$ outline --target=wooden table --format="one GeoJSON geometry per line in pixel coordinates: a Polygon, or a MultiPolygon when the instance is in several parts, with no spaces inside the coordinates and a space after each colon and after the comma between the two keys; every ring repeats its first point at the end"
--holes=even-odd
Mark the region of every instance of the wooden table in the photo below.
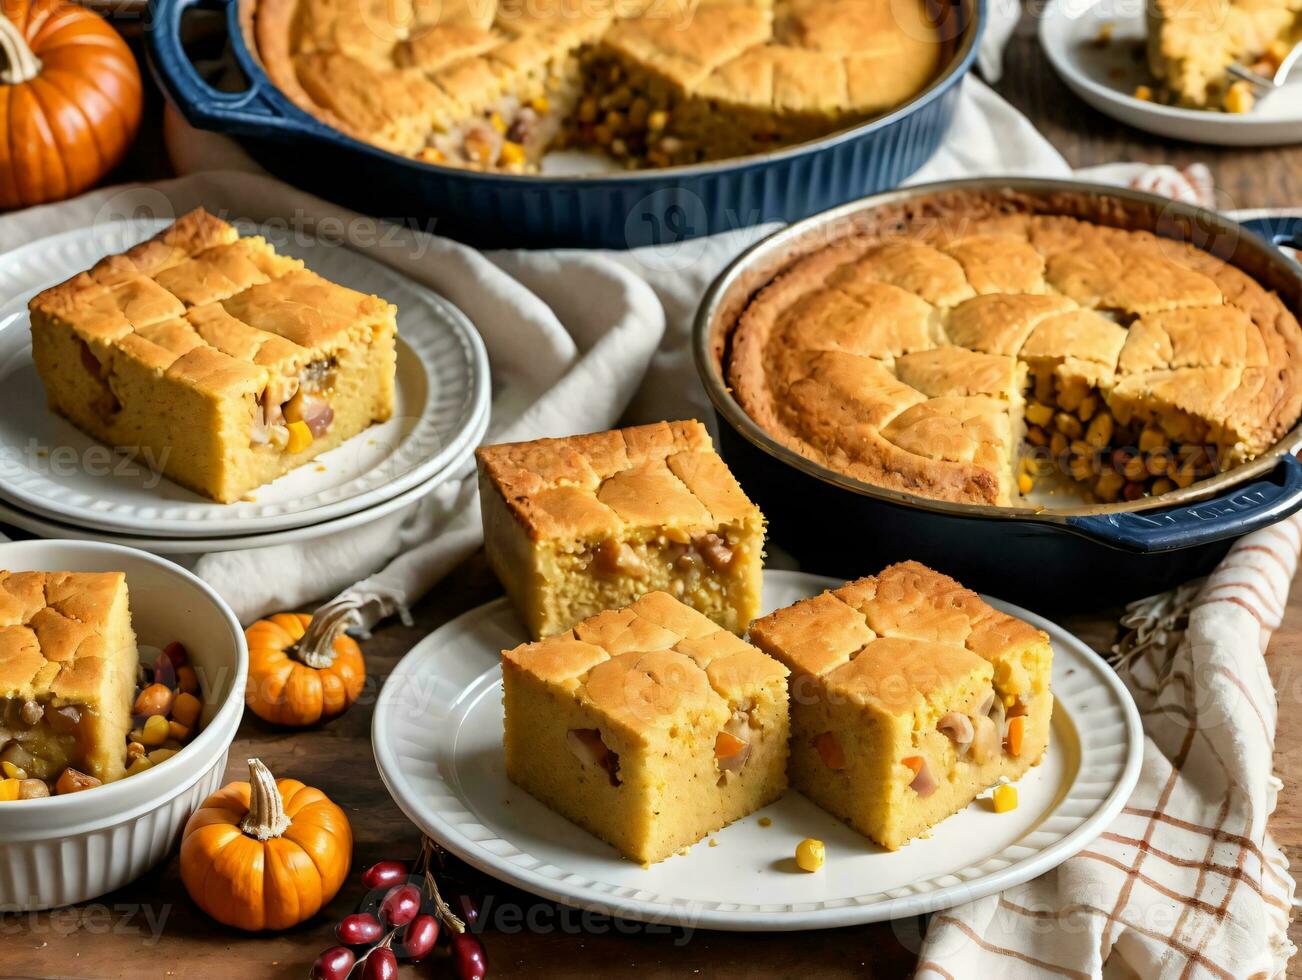
{"type": "MultiPolygon", "coordinates": [[[[756,976],[901,977],[911,973],[922,927],[918,919],[811,934],[690,933],[579,915],[491,881],[478,883],[489,921],[499,924],[485,936],[492,976],[565,977],[578,973],[651,979],[696,973],[721,980],[756,976]],[[519,928],[524,920],[540,924],[534,931],[519,928]]],[[[188,902],[173,859],[130,887],[81,908],[0,918],[0,976],[108,978],[204,977],[231,980],[303,977],[316,953],[330,944],[333,922],[353,908],[362,890],[354,879],[321,917],[281,935],[254,938],[217,926],[188,902]]],[[[1007,74],[997,88],[1040,127],[1074,165],[1130,160],[1209,163],[1216,177],[1225,207],[1302,205],[1302,149],[1236,151],[1162,142],[1103,117],[1074,98],[1056,78],[1034,43],[1034,24],[1028,16],[1010,46],[1007,74]]],[[[380,859],[413,857],[419,835],[390,800],[376,772],[369,742],[372,703],[368,699],[335,723],[304,733],[283,732],[247,715],[231,753],[230,778],[244,778],[243,760],[256,753],[275,770],[326,789],[354,820],[356,870],[380,859]]],[[[1276,634],[1269,656],[1281,699],[1276,769],[1287,785],[1271,826],[1297,868],[1302,854],[1302,583],[1294,587],[1285,626],[1276,634]]],[[[414,643],[449,618],[500,594],[480,555],[416,608],[413,627],[387,622],[364,647],[371,675],[380,681],[414,643]]],[[[160,176],[159,103],[154,93],[142,141],[120,175],[124,180],[160,176]]],[[[1100,650],[1110,644],[1116,610],[1082,615],[1064,623],[1100,650]]],[[[451,975],[440,961],[402,975],[451,975]]],[[[1302,926],[1294,926],[1294,940],[1302,946],[1302,926]]],[[[1289,975],[1302,977],[1302,966],[1294,964],[1289,975]]]]}

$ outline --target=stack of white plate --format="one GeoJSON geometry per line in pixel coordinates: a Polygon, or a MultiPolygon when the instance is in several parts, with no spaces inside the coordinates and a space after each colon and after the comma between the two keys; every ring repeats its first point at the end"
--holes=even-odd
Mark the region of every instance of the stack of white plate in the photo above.
{"type": "Polygon", "coordinates": [[[27,302],[33,294],[159,231],[166,221],[112,221],[43,239],[0,256],[0,430],[0,523],[46,537],[87,539],[128,545],[163,554],[186,554],[263,547],[316,538],[360,526],[412,504],[449,478],[465,473],[488,425],[490,384],[487,354],[475,329],[459,310],[431,291],[358,252],[292,234],[256,228],[282,252],[302,258],[312,270],[335,282],[384,297],[399,308],[395,416],[236,503],[219,505],[160,476],[142,462],[103,447],[50,410],[32,360],[27,302]]]}

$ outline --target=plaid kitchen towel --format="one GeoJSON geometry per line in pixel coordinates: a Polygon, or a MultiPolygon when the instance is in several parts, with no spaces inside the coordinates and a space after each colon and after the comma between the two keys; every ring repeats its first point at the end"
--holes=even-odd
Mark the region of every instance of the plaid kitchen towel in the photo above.
{"type": "Polygon", "coordinates": [[[1122,624],[1130,631],[1116,648],[1118,672],[1138,704],[1146,735],[1140,781],[1120,815],[1096,841],[1055,870],[1016,888],[934,915],[927,934],[917,975],[922,978],[1034,977],[1263,978],[1282,976],[1294,948],[1287,935],[1294,889],[1287,862],[1266,828],[1280,785],[1271,768],[1278,706],[1265,661],[1266,646],[1283,616],[1302,541],[1302,515],[1241,539],[1208,579],[1131,605],[1122,624]]]}

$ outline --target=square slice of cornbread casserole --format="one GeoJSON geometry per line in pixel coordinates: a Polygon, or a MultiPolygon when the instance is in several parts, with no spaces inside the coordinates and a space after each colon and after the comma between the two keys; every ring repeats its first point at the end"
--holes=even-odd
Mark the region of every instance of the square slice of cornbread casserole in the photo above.
{"type": "Polygon", "coordinates": [[[788,721],[786,667],[664,592],[651,592],[624,609],[601,612],[561,635],[502,652],[507,777],[559,813],[610,843],[628,858],[649,864],[663,859],[780,797],[787,787],[788,721]]]}
{"type": "Polygon", "coordinates": [[[51,407],[100,442],[129,452],[177,482],[222,503],[234,501],[392,415],[394,401],[396,309],[384,300],[333,284],[303,267],[302,261],[278,255],[261,236],[240,237],[234,226],[196,209],[153,238],[37,295],[30,303],[33,356],[51,407]]]}
{"type": "Polygon", "coordinates": [[[123,777],[139,655],[130,618],[126,580],[122,573],[12,572],[0,570],[0,758],[35,779],[53,779],[70,766],[106,782],[123,777]]]}
{"type": "Polygon", "coordinates": [[[778,611],[752,624],[750,641],[790,668],[792,741],[790,775],[795,788],[887,849],[895,850],[958,811],[1002,778],[1017,779],[1040,760],[1048,744],[1053,701],[1050,686],[1052,649],[1044,632],[994,609],[953,580],[914,562],[906,562],[778,611]]]}
{"type": "Polygon", "coordinates": [[[478,451],[480,494],[487,557],[534,638],[555,634],[602,610],[620,607],[653,590],[668,592],[738,635],[759,612],[764,520],[715,451],[705,427],[695,420],[647,425],[594,434],[486,447],[478,451]]]}

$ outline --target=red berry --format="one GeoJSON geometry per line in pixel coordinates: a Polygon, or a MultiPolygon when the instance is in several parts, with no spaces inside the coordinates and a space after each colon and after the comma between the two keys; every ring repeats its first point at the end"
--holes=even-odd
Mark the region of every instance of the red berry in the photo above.
{"type": "Polygon", "coordinates": [[[365,945],[372,943],[379,939],[384,930],[380,922],[372,915],[368,913],[358,913],[346,917],[336,926],[335,933],[338,939],[343,943],[350,946],[365,945]]]}
{"type": "Polygon", "coordinates": [[[172,642],[164,648],[163,653],[168,657],[171,662],[173,667],[178,669],[182,666],[186,665],[188,661],[188,654],[185,647],[180,642],[172,642]]]}
{"type": "Polygon", "coordinates": [[[483,947],[476,937],[468,933],[452,933],[451,938],[451,948],[454,970],[459,980],[481,980],[486,976],[487,968],[483,947]]]}
{"type": "Polygon", "coordinates": [[[406,884],[393,887],[386,895],[381,905],[380,912],[382,919],[392,927],[401,927],[407,925],[420,913],[421,893],[414,885],[406,884]]]}
{"type": "Polygon", "coordinates": [[[405,955],[413,961],[420,961],[433,950],[439,934],[439,923],[433,915],[421,914],[410,922],[403,933],[402,944],[405,955]]]}
{"type": "Polygon", "coordinates": [[[154,664],[154,670],[153,681],[175,690],[177,686],[177,669],[172,659],[164,652],[157,657],[154,664]]]}
{"type": "Polygon", "coordinates": [[[368,889],[389,888],[405,880],[408,874],[408,869],[406,864],[396,861],[382,861],[367,869],[363,875],[363,882],[368,889]]]}
{"type": "Polygon", "coordinates": [[[369,952],[366,957],[362,975],[363,980],[392,980],[397,976],[398,968],[396,955],[392,950],[386,947],[377,947],[369,952]]]}
{"type": "Polygon", "coordinates": [[[315,960],[311,972],[311,980],[345,980],[355,963],[354,953],[349,949],[343,946],[337,946],[326,950],[315,960]]]}

